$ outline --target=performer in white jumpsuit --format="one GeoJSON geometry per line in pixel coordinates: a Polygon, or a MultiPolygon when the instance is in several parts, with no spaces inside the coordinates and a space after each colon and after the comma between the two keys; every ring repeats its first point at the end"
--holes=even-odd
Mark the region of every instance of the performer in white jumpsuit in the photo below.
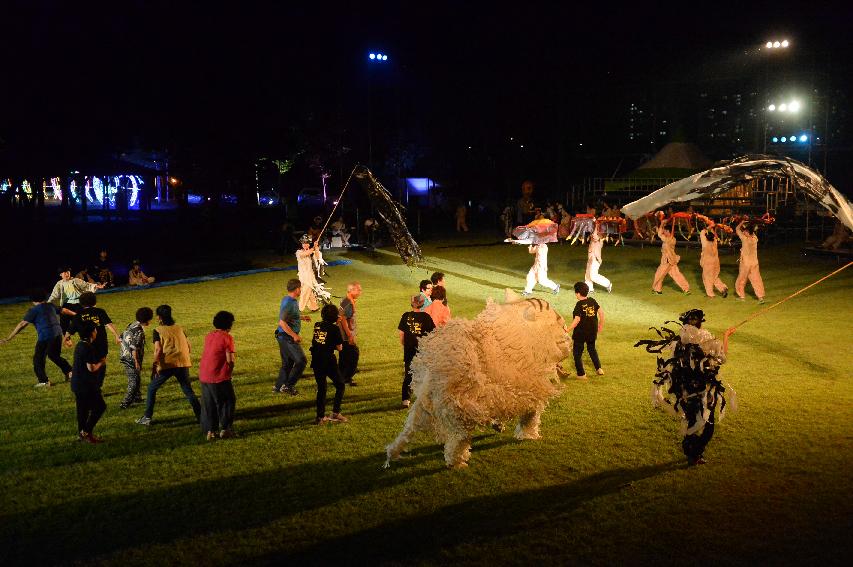
{"type": "Polygon", "coordinates": [[[593,290],[593,282],[598,285],[607,289],[609,294],[612,290],[612,284],[609,279],[602,275],[600,275],[598,271],[602,263],[602,256],[603,240],[598,225],[591,235],[588,251],[588,257],[585,275],[585,281],[591,293],[593,290]]]}
{"type": "Polygon", "coordinates": [[[534,261],[532,266],[527,275],[526,282],[526,286],[523,295],[528,296],[531,294],[536,283],[551,290],[555,294],[559,293],[560,286],[548,278],[547,273],[548,266],[547,261],[548,247],[545,243],[537,245],[532,245],[528,246],[529,253],[534,255],[534,261]]]}
{"type": "Polygon", "coordinates": [[[719,279],[720,269],[720,263],[718,253],[718,243],[714,232],[707,229],[700,230],[699,236],[702,248],[700,258],[700,265],[702,268],[702,278],[707,297],[715,297],[714,288],[727,298],[728,293],[728,287],[719,279]]]}
{"type": "Polygon", "coordinates": [[[739,263],[739,273],[735,283],[735,289],[739,300],[745,300],[745,284],[749,281],[760,303],[764,303],[765,290],[759,267],[757,252],[758,239],[753,226],[744,227],[746,221],[741,221],[736,228],[736,233],[741,240],[742,244],[739,263]]]}

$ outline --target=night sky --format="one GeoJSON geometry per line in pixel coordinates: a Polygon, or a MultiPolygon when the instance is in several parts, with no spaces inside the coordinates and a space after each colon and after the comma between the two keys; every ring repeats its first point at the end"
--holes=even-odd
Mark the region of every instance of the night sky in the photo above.
{"type": "Polygon", "coordinates": [[[743,66],[743,52],[772,36],[789,36],[797,47],[808,46],[810,62],[831,63],[832,73],[848,86],[851,75],[850,9],[841,4],[814,7],[778,2],[749,6],[683,2],[680,10],[645,2],[626,9],[617,4],[529,3],[501,9],[498,3],[429,2],[409,3],[354,2],[293,8],[290,1],[251,7],[235,2],[213,8],[213,3],[117,1],[111,2],[17,2],[4,9],[0,139],[21,151],[68,151],[68,146],[104,149],[134,145],[151,148],[190,146],[250,153],[265,152],[313,125],[327,130],[337,128],[339,137],[355,137],[366,124],[367,90],[373,89],[374,118],[420,134],[434,146],[455,149],[472,144],[478,147],[510,135],[544,146],[556,120],[574,139],[606,145],[613,92],[666,81],[688,81],[743,66]],[[385,51],[391,58],[384,67],[368,67],[368,51],[385,51]]]}

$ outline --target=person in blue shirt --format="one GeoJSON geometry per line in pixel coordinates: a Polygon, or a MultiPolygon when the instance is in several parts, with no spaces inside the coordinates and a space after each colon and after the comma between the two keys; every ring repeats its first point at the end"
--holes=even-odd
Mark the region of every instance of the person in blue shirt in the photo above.
{"type": "Polygon", "coordinates": [[[302,374],[307,364],[307,358],[302,348],[300,334],[302,321],[311,321],[310,316],[301,316],[299,306],[299,299],[301,292],[301,284],[299,279],[290,279],[287,284],[287,295],[282,299],[279,311],[278,324],[275,331],[275,336],[278,343],[282,362],[279,375],[274,387],[274,392],[286,393],[292,396],[298,395],[295,385],[302,374]]]}
{"type": "Polygon", "coordinates": [[[33,290],[29,297],[33,305],[28,311],[6,339],[0,339],[0,345],[10,341],[29,324],[33,324],[36,328],[37,340],[33,357],[33,368],[37,378],[37,387],[49,387],[53,385],[46,372],[46,359],[49,358],[62,372],[66,382],[70,377],[72,368],[68,361],[62,357],[62,332],[59,316],[60,312],[73,317],[74,312],[54,305],[46,301],[47,293],[43,290],[33,290]]]}

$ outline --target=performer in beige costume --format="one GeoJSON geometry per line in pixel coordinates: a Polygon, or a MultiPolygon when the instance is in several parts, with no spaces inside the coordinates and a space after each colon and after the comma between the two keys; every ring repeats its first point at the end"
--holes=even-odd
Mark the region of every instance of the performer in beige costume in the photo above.
{"type": "Polygon", "coordinates": [[[760,273],[757,253],[758,237],[755,235],[753,226],[744,227],[746,221],[741,221],[736,228],[736,233],[741,240],[742,244],[739,263],[739,273],[735,283],[735,288],[739,300],[745,300],[745,285],[747,281],[751,284],[759,302],[764,302],[765,292],[764,285],[760,273]]]}
{"type": "Polygon", "coordinates": [[[319,307],[318,300],[315,291],[316,280],[312,258],[312,254],[319,251],[319,239],[315,241],[313,248],[311,245],[311,239],[308,235],[304,235],[301,241],[301,249],[296,252],[297,261],[298,277],[302,285],[302,291],[299,297],[299,305],[300,311],[307,309],[311,311],[316,311],[319,307]]]}
{"type": "Polygon", "coordinates": [[[719,279],[720,265],[718,253],[718,243],[715,233],[706,228],[700,231],[699,236],[701,244],[700,266],[702,267],[702,279],[705,290],[708,297],[715,297],[714,289],[720,292],[724,299],[728,294],[728,287],[719,279]]]}
{"type": "Polygon", "coordinates": [[[669,275],[682,290],[685,294],[689,294],[689,284],[678,268],[678,263],[681,257],[675,253],[676,240],[670,229],[666,229],[667,220],[663,220],[658,228],[657,233],[662,242],[661,249],[661,262],[655,274],[653,284],[653,292],[657,294],[662,294],[662,288],[665,277],[669,275]]]}
{"type": "Polygon", "coordinates": [[[602,263],[602,255],[603,241],[599,226],[596,227],[591,236],[588,251],[588,258],[585,275],[585,282],[590,292],[593,292],[593,283],[597,284],[607,289],[609,294],[612,290],[612,284],[609,279],[597,272],[602,263]]]}
{"type": "Polygon", "coordinates": [[[547,263],[548,247],[546,243],[536,245],[531,245],[528,247],[529,253],[534,255],[534,262],[527,275],[525,289],[522,295],[526,297],[532,294],[533,288],[537,282],[544,287],[551,289],[555,295],[559,292],[560,286],[548,278],[547,273],[547,263]]]}

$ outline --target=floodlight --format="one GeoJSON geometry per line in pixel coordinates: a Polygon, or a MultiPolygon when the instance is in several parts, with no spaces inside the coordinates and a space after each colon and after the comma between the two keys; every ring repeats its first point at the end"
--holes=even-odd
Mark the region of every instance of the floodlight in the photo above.
{"type": "Polygon", "coordinates": [[[769,41],[765,44],[766,48],[768,48],[769,49],[773,47],[773,43],[769,41]]]}
{"type": "Polygon", "coordinates": [[[787,138],[783,136],[781,139],[781,142],[787,142],[787,138]]]}
{"type": "Polygon", "coordinates": [[[773,44],[773,48],[779,48],[781,44],[780,43],[779,41],[775,41],[773,44]]]}
{"type": "Polygon", "coordinates": [[[793,101],[788,104],[788,108],[790,112],[797,112],[800,108],[800,102],[798,101],[793,101]]]}
{"type": "Polygon", "coordinates": [[[375,60],[376,59],[376,55],[375,53],[371,53],[370,52],[369,57],[371,60],[375,60]]]}
{"type": "Polygon", "coordinates": [[[804,134],[800,136],[799,141],[801,142],[805,142],[808,140],[808,136],[804,134]]]}
{"type": "Polygon", "coordinates": [[[772,141],[773,143],[777,143],[779,140],[779,138],[777,137],[772,137],[772,141]]]}
{"type": "Polygon", "coordinates": [[[388,56],[387,55],[383,55],[382,57],[383,61],[387,60],[388,58],[388,56]]]}
{"type": "Polygon", "coordinates": [[[783,103],[778,106],[780,112],[786,112],[787,110],[787,104],[785,103],[783,103]]]}
{"type": "Polygon", "coordinates": [[[781,46],[784,48],[786,48],[789,46],[789,42],[788,40],[784,40],[781,42],[781,46]]]}
{"type": "Polygon", "coordinates": [[[768,111],[772,112],[776,110],[776,108],[775,104],[772,104],[768,106],[768,111]]]}

